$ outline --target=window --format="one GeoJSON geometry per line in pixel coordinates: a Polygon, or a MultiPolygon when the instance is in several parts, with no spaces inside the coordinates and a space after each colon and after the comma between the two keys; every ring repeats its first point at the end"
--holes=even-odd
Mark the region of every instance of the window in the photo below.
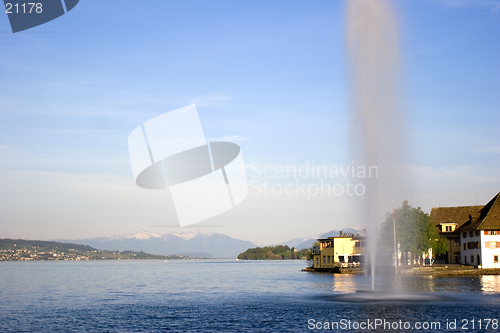
{"type": "Polygon", "coordinates": [[[474,235],[474,231],[470,231],[469,234],[470,237],[473,237],[474,235]]]}
{"type": "Polygon", "coordinates": [[[486,229],[484,232],[484,235],[488,235],[489,233],[486,229]]]}
{"type": "Polygon", "coordinates": [[[471,263],[474,263],[474,257],[475,256],[471,255],[471,263]]]}
{"type": "Polygon", "coordinates": [[[499,263],[499,256],[498,255],[494,255],[493,258],[494,263],[499,263]]]}
{"type": "Polygon", "coordinates": [[[467,238],[467,232],[463,232],[463,238],[467,238]]]}
{"type": "Polygon", "coordinates": [[[446,226],[445,229],[446,227],[446,232],[451,232],[452,231],[452,227],[450,226],[446,226]]]}
{"type": "Polygon", "coordinates": [[[495,230],[491,230],[493,231],[489,231],[489,235],[497,235],[497,231],[495,230]]]}
{"type": "Polygon", "coordinates": [[[331,256],[328,256],[328,264],[332,263],[331,262],[331,256]]]}
{"type": "Polygon", "coordinates": [[[468,257],[464,256],[464,263],[467,263],[467,258],[468,257]]]}
{"type": "Polygon", "coordinates": [[[476,236],[480,236],[480,230],[477,230],[475,233],[476,236]]]}
{"type": "Polygon", "coordinates": [[[316,258],[316,265],[319,266],[319,258],[316,258]]]}
{"type": "Polygon", "coordinates": [[[463,250],[467,250],[467,245],[465,242],[463,245],[463,250]]]}
{"type": "Polygon", "coordinates": [[[460,241],[458,240],[454,240],[453,245],[456,246],[460,246],[460,241]]]}
{"type": "Polygon", "coordinates": [[[466,247],[463,248],[465,249],[479,249],[479,242],[468,242],[466,247]]]}
{"type": "Polygon", "coordinates": [[[491,249],[495,249],[497,248],[499,244],[497,243],[500,243],[495,241],[491,241],[489,242],[485,242],[485,247],[491,249]]]}
{"type": "Polygon", "coordinates": [[[327,263],[326,262],[326,256],[323,256],[323,264],[327,263]]]}

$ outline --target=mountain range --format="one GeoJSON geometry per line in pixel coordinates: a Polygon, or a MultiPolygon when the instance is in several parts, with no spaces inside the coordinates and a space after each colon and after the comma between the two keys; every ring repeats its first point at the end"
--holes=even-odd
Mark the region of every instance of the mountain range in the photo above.
{"type": "MultiPolygon", "coordinates": [[[[198,229],[185,232],[174,231],[162,234],[155,233],[143,230],[131,235],[70,240],[56,240],[60,242],[73,243],[87,245],[101,250],[116,251],[142,251],[150,254],[165,255],[182,255],[197,258],[236,258],[239,254],[244,252],[248,249],[257,247],[257,245],[249,241],[239,240],[223,234],[198,229]]],[[[279,243],[279,245],[287,245],[291,248],[294,247],[299,250],[310,247],[318,238],[322,238],[339,236],[340,230],[332,230],[328,232],[317,236],[298,238],[279,243]]],[[[355,233],[361,231],[361,229],[350,227],[341,230],[346,233],[355,233]]]]}
{"type": "Polygon", "coordinates": [[[89,239],[67,240],[57,240],[61,242],[69,242],[87,245],[103,250],[118,251],[130,250],[131,251],[142,251],[150,254],[169,255],[185,255],[190,257],[203,258],[236,258],[238,254],[245,251],[250,248],[257,246],[252,242],[235,239],[223,234],[215,233],[204,230],[194,230],[186,232],[174,232],[159,234],[143,230],[135,234],[124,236],[102,237],[89,239]]]}

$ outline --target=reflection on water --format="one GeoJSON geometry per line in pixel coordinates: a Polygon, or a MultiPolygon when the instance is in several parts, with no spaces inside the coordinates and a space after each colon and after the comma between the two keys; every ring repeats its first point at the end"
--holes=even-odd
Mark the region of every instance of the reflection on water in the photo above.
{"type": "Polygon", "coordinates": [[[346,293],[352,292],[358,289],[358,285],[362,281],[367,280],[365,279],[361,279],[354,275],[346,274],[334,274],[333,277],[333,291],[335,292],[346,293]]]}
{"type": "MultiPolygon", "coordinates": [[[[460,293],[475,292],[496,293],[500,293],[500,276],[487,275],[483,276],[448,276],[444,277],[422,276],[380,276],[376,277],[375,285],[378,292],[407,293],[421,293],[444,292],[460,293]]],[[[363,275],[339,274],[333,274],[332,292],[337,293],[350,293],[362,291],[369,291],[371,288],[371,277],[363,275]]]]}
{"type": "Polygon", "coordinates": [[[500,276],[448,276],[444,277],[420,276],[377,276],[375,282],[375,291],[371,291],[371,277],[363,275],[333,274],[330,294],[324,294],[318,298],[330,302],[336,302],[354,304],[391,304],[395,306],[405,304],[405,306],[420,304],[436,305],[453,304],[461,305],[465,304],[479,306],[489,305],[496,307],[500,305],[500,276]]]}
{"type": "Polygon", "coordinates": [[[495,276],[491,275],[486,275],[484,276],[480,276],[479,279],[481,281],[482,291],[485,292],[500,292],[500,276],[496,275],[495,276]]]}

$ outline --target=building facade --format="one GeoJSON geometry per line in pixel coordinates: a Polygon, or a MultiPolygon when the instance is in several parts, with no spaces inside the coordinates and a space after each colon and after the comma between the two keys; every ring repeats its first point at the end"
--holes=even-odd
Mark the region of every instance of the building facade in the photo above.
{"type": "Polygon", "coordinates": [[[362,261],[362,257],[364,253],[365,239],[359,232],[355,236],[351,233],[343,233],[341,231],[339,237],[330,237],[322,239],[318,239],[319,247],[313,254],[313,269],[332,269],[341,266],[358,266],[362,261]]]}
{"type": "Polygon", "coordinates": [[[455,231],[459,235],[461,243],[461,263],[483,268],[500,268],[500,264],[499,260],[500,254],[500,192],[483,207],[479,210],[479,217],[475,218],[471,215],[468,221],[455,231]]]}
{"type": "Polygon", "coordinates": [[[458,264],[462,262],[461,254],[462,248],[460,238],[460,234],[455,231],[469,221],[471,217],[476,220],[480,215],[479,211],[485,206],[459,206],[457,207],[440,207],[431,209],[430,219],[435,225],[439,232],[440,237],[446,239],[447,251],[446,255],[438,256],[436,257],[437,263],[448,264],[458,264]]]}

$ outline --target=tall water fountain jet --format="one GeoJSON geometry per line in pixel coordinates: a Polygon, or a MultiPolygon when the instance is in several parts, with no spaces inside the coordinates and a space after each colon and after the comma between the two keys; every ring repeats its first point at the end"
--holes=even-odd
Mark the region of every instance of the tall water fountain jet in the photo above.
{"type": "Polygon", "coordinates": [[[372,290],[375,290],[375,270],[380,263],[377,243],[379,224],[385,217],[385,212],[391,211],[393,199],[400,199],[400,190],[405,186],[402,169],[405,144],[403,121],[398,89],[399,69],[399,57],[398,26],[396,16],[389,0],[347,0],[346,45],[351,92],[351,149],[353,161],[369,166],[376,166],[379,172],[378,177],[365,178],[366,192],[356,208],[360,224],[366,225],[368,240],[368,258],[370,265],[372,290]]]}

